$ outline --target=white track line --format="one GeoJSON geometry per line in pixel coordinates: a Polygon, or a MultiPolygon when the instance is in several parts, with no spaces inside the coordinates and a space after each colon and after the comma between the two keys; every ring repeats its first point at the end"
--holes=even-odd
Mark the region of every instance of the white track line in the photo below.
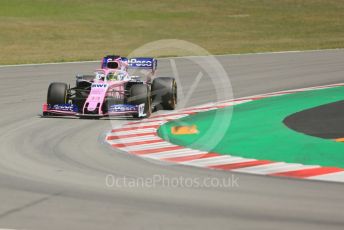
{"type": "Polygon", "coordinates": [[[128,123],[123,125],[123,128],[136,127],[146,126],[157,125],[161,125],[169,121],[167,120],[161,120],[159,121],[150,121],[138,123],[132,123],[134,124],[128,123]]]}
{"type": "Polygon", "coordinates": [[[317,180],[327,181],[338,182],[344,182],[344,172],[334,172],[336,173],[331,173],[318,176],[309,177],[306,179],[317,180]]]}
{"type": "Polygon", "coordinates": [[[155,128],[146,128],[144,129],[139,129],[124,131],[118,131],[114,130],[113,132],[111,132],[112,137],[113,136],[126,135],[133,134],[148,133],[152,133],[157,131],[157,129],[155,128]]]}
{"type": "Polygon", "coordinates": [[[256,174],[266,175],[267,174],[277,173],[290,171],[306,169],[314,168],[318,168],[321,166],[315,166],[298,164],[290,163],[278,162],[274,162],[274,163],[263,165],[256,166],[237,169],[232,170],[232,171],[249,173],[256,174]]]}
{"type": "Polygon", "coordinates": [[[198,150],[188,149],[181,149],[183,150],[178,150],[168,151],[160,153],[152,154],[147,154],[144,156],[148,158],[159,159],[163,159],[175,157],[188,156],[202,154],[207,154],[207,152],[203,152],[198,150]]]}
{"type": "Polygon", "coordinates": [[[212,157],[203,159],[195,160],[181,163],[187,165],[191,165],[201,167],[207,167],[221,165],[236,163],[241,163],[245,162],[256,161],[255,159],[251,159],[239,157],[237,157],[225,155],[225,156],[212,157]]]}
{"type": "Polygon", "coordinates": [[[163,140],[163,139],[155,135],[151,135],[147,136],[137,137],[125,138],[121,138],[107,141],[111,144],[119,144],[124,143],[128,144],[132,143],[145,141],[158,140],[163,140]]]}

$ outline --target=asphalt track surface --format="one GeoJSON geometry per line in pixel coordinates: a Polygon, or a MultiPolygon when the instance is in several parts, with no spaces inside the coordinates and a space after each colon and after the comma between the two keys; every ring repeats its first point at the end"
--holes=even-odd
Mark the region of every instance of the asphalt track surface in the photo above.
{"type": "MultiPolygon", "coordinates": [[[[99,63],[69,64],[14,67],[0,67],[1,112],[0,155],[0,228],[33,229],[209,229],[344,229],[344,184],[265,177],[171,165],[163,165],[111,150],[102,142],[105,130],[111,130],[111,124],[121,125],[125,120],[91,120],[52,118],[40,118],[41,103],[45,100],[48,84],[53,81],[65,81],[73,84],[76,72],[90,73],[99,63]],[[163,175],[167,180],[179,177],[190,178],[202,178],[207,177],[225,179],[231,176],[238,178],[238,186],[230,188],[211,187],[201,188],[186,186],[165,186],[161,183],[151,186],[132,188],[128,186],[106,187],[105,178],[108,173],[118,178],[143,179],[151,178],[155,175],[163,175]]],[[[234,96],[238,97],[289,89],[344,82],[344,49],[331,51],[273,54],[219,56],[218,59],[228,72],[233,88],[234,96]]],[[[179,72],[179,88],[188,102],[184,106],[189,106],[216,100],[210,80],[205,76],[201,79],[192,96],[187,97],[187,92],[192,89],[192,85],[200,68],[183,59],[175,59],[179,72]]],[[[160,76],[171,75],[170,59],[160,60],[160,76]]]]}
{"type": "Polygon", "coordinates": [[[298,112],[287,117],[284,122],[288,127],[298,132],[313,136],[329,139],[335,139],[344,137],[344,100],[324,105],[298,112]]]}

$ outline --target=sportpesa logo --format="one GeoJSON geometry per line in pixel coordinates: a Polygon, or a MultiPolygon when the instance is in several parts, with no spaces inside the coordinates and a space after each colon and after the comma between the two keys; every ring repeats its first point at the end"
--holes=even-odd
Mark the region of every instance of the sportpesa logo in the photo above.
{"type": "Polygon", "coordinates": [[[138,67],[152,67],[153,63],[154,62],[150,59],[138,59],[132,58],[134,59],[130,59],[129,62],[130,65],[138,67]]]}

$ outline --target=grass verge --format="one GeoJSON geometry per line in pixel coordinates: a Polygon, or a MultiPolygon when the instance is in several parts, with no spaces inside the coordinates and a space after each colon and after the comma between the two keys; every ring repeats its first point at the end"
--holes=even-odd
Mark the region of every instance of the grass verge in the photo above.
{"type": "MultiPolygon", "coordinates": [[[[249,0],[245,1],[235,0],[187,0],[183,1],[173,0],[166,1],[156,0],[138,1],[128,0],[124,1],[104,0],[0,0],[0,64],[8,64],[71,61],[98,59],[105,54],[110,53],[126,54],[146,43],[161,39],[180,39],[192,42],[203,47],[213,54],[258,52],[269,51],[344,48],[344,2],[332,0],[249,0]]],[[[156,55],[183,55],[183,53],[160,53],[156,55]]]]}

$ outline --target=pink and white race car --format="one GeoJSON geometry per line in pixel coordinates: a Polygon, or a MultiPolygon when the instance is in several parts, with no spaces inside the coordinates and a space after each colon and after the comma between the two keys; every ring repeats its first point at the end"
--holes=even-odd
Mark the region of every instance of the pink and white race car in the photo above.
{"type": "Polygon", "coordinates": [[[160,109],[169,110],[175,109],[177,102],[177,85],[174,78],[164,77],[154,77],[157,67],[157,60],[153,58],[142,57],[134,58],[127,58],[115,55],[108,55],[102,59],[101,69],[96,70],[94,75],[76,75],[76,86],[71,88],[66,83],[54,82],[49,85],[47,97],[47,101],[43,106],[43,116],[55,116],[62,115],[67,116],[90,117],[98,118],[107,116],[130,115],[136,118],[140,118],[149,117],[152,112],[160,109]]]}

